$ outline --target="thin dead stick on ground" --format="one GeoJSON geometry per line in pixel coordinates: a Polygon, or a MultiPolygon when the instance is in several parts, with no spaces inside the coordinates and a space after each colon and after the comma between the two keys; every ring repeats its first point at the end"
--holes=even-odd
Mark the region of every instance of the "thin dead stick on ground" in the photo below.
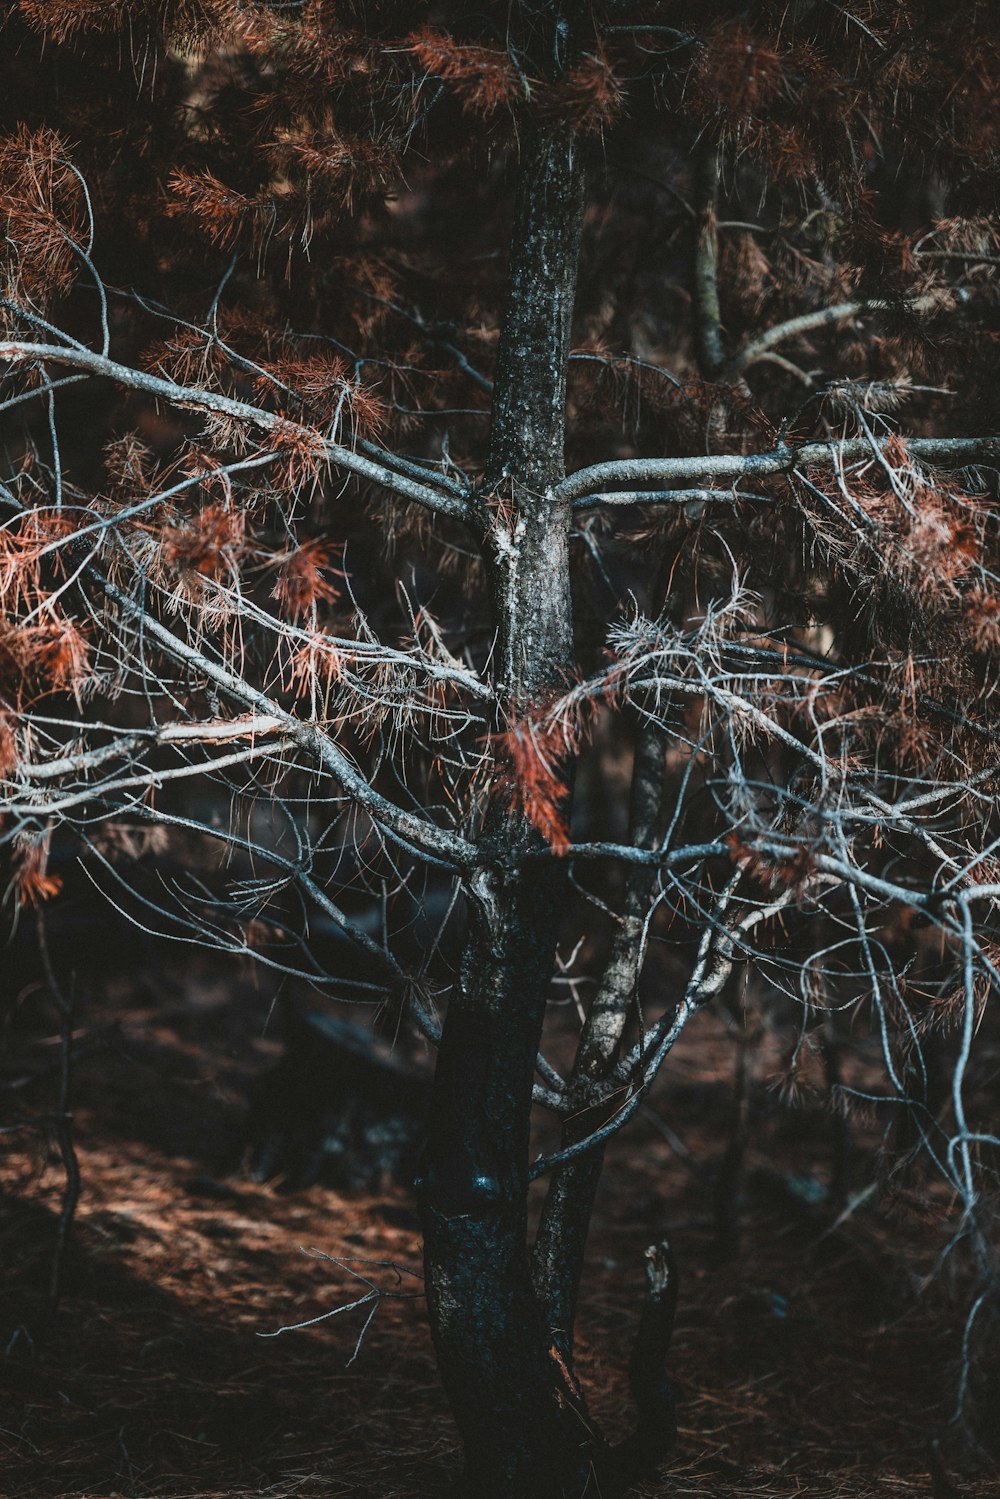
{"type": "Polygon", "coordinates": [[[348,1368],[358,1358],[364,1339],[381,1305],[384,1300],[414,1300],[423,1297],[423,1291],[402,1291],[379,1285],[353,1267],[359,1265],[388,1270],[394,1274],[396,1287],[402,1285],[404,1276],[422,1280],[421,1276],[409,1267],[401,1266],[391,1261],[383,1261],[354,1256],[344,1257],[330,1254],[315,1248],[303,1248],[302,1253],[314,1258],[329,1262],[344,1271],[352,1278],[368,1288],[367,1293],[348,1303],[342,1304],[308,1319],[279,1327],[273,1331],[258,1333],[262,1337],[272,1337],[314,1326],[340,1315],[361,1308],[370,1307],[347,1363],[348,1368]]]}

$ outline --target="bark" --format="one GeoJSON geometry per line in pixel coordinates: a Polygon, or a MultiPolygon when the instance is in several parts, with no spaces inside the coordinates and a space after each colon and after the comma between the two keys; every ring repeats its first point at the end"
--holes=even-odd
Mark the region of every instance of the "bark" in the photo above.
{"type": "MultiPolygon", "coordinates": [[[[469,883],[469,929],[458,988],[449,1005],[438,1058],[425,1168],[420,1185],[428,1305],[439,1365],[467,1456],[461,1492],[482,1499],[576,1499],[588,1485],[590,1439],[581,1403],[558,1353],[532,1283],[527,1245],[527,1173],[532,1080],[554,956],[565,875],[555,861],[524,860],[539,839],[522,818],[497,799],[487,813],[481,845],[484,864],[469,883]]],[[[515,714],[564,683],[572,664],[572,615],[568,561],[569,504],[551,493],[563,475],[565,384],[582,206],[582,175],[572,139],[540,130],[524,144],[513,225],[507,306],[499,350],[484,508],[491,507],[485,547],[496,612],[495,678],[508,711],[515,714]]]]}
{"type": "Polygon", "coordinates": [[[698,149],[696,166],[697,218],[694,270],[695,317],[698,361],[701,374],[707,380],[717,380],[726,362],[721,335],[721,316],[718,287],[718,235],[719,151],[713,142],[704,142],[698,149]]]}
{"type": "MultiPolygon", "coordinates": [[[[647,1250],[647,1292],[630,1368],[631,1385],[636,1408],[635,1432],[617,1447],[595,1452],[595,1468],[602,1496],[621,1494],[639,1479],[652,1473],[672,1450],[677,1437],[674,1398],[666,1367],[676,1301],[676,1272],[666,1243],[647,1250]]],[[[652,866],[634,866],[627,875],[622,913],[598,991],[588,1016],[568,1090],[569,1115],[563,1130],[562,1147],[573,1145],[601,1126],[618,1105],[614,1096],[597,1108],[587,1106],[596,1088],[605,1082],[619,1058],[625,1027],[635,1008],[643,951],[643,930],[657,874],[652,866]]],[[[534,1276],[539,1295],[546,1306],[553,1336],[565,1365],[572,1370],[573,1331],[587,1232],[603,1164],[602,1146],[557,1168],[550,1186],[534,1247],[534,1276]]],[[[661,812],[664,776],[665,734],[657,724],[649,722],[639,728],[631,788],[630,839],[638,848],[652,846],[661,812]]]]}
{"type": "MultiPolygon", "coordinates": [[[[596,1110],[587,1106],[592,1084],[604,1081],[617,1059],[628,1015],[635,1002],[641,958],[642,930],[657,872],[654,866],[637,866],[628,871],[623,910],[599,987],[588,1016],[569,1087],[568,1112],[560,1149],[590,1135],[615,1109],[616,1099],[596,1110]]],[[[557,1169],[549,1189],[534,1248],[535,1280],[548,1309],[564,1358],[570,1362],[577,1295],[589,1222],[603,1163],[603,1149],[598,1149],[557,1169]]],[[[630,815],[630,840],[637,848],[650,846],[660,811],[665,747],[663,731],[650,723],[639,730],[633,770],[630,815]]]]}
{"type": "MultiPolygon", "coordinates": [[[[657,876],[655,865],[633,866],[626,873],[621,914],[599,985],[584,1026],[567,1092],[567,1112],[560,1149],[587,1138],[615,1111],[614,1099],[594,1109],[591,1097],[596,1085],[604,1083],[619,1057],[622,1039],[630,1014],[635,1014],[638,985],[643,958],[643,932],[657,876]]],[[[572,1363],[572,1335],[584,1252],[594,1201],[603,1166],[604,1150],[600,1147],[554,1171],[539,1226],[533,1253],[536,1286],[547,1306],[560,1350],[568,1363],[572,1363]]],[[[637,723],[629,805],[629,846],[651,849],[661,820],[665,772],[666,734],[652,716],[637,723]]],[[[673,612],[670,598],[673,552],[662,558],[653,590],[654,609],[673,612]]]]}

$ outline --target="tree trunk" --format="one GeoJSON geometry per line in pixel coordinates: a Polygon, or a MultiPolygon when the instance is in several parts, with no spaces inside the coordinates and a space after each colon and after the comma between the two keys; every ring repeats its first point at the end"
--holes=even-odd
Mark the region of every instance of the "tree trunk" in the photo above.
{"type": "MultiPolygon", "coordinates": [[[[643,931],[656,874],[655,867],[638,865],[627,872],[623,908],[602,978],[584,1028],[567,1092],[568,1116],[563,1124],[561,1146],[570,1146],[602,1126],[618,1105],[614,1099],[594,1109],[591,1098],[592,1084],[605,1080],[618,1055],[629,1014],[634,1015],[641,962],[643,931]]],[[[534,1280],[557,1331],[560,1349],[567,1362],[572,1363],[572,1329],[590,1219],[603,1165],[604,1150],[599,1148],[556,1169],[543,1210],[533,1253],[534,1280]]],[[[638,728],[630,803],[630,839],[638,848],[651,845],[661,809],[665,747],[663,730],[648,723],[638,728]]]]}
{"type": "MultiPolygon", "coordinates": [[[[521,815],[496,799],[487,811],[482,839],[483,869],[469,885],[469,930],[458,989],[450,1002],[439,1052],[421,1197],[428,1305],[440,1370],[467,1453],[461,1493],[483,1499],[577,1499],[588,1485],[590,1440],[582,1407],[533,1289],[527,1243],[527,1175],[532,1083],[564,895],[565,874],[557,862],[524,858],[540,841],[521,815]]],[[[486,551],[498,626],[494,674],[504,709],[515,716],[565,683],[572,664],[572,614],[568,562],[569,508],[552,502],[551,488],[563,474],[565,384],[582,206],[582,175],[571,138],[539,129],[523,146],[511,244],[507,306],[498,355],[485,504],[497,507],[487,529],[486,551]]]]}

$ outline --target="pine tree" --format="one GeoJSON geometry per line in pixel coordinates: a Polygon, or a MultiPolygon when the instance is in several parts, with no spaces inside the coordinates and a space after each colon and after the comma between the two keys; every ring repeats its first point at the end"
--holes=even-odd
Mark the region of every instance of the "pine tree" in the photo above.
{"type": "Polygon", "coordinates": [[[689,1020],[748,968],[765,1003],[799,1003],[804,1029],[852,1006],[883,1046],[887,1099],[907,1111],[961,1205],[957,1231],[980,1277],[974,1330],[985,1339],[996,1302],[988,1166],[997,1142],[968,1115],[970,1049],[996,970],[995,670],[1000,639],[996,345],[999,28],[991,5],[892,0],[454,5],[300,0],[21,0],[9,7],[0,190],[5,218],[0,683],[3,826],[22,900],[52,898],[47,841],[74,835],[111,878],[107,839],[149,821],[226,852],[227,887],[192,878],[155,917],[165,929],[342,987],[311,958],[309,915],[342,927],[371,966],[361,998],[401,1001],[437,1052],[434,1104],[419,1186],[429,1313],[442,1376],[467,1453],[462,1492],[485,1499],[619,1493],[670,1454],[675,1424],[666,1361],[677,1289],[669,1246],[653,1245],[633,1369],[636,1434],[615,1447],[595,1433],[573,1363],[573,1330],[586,1234],[606,1142],[633,1119],[689,1020]],[[452,891],[466,919],[462,960],[445,994],[349,917],[345,891],[452,891]],[[558,949],[572,930],[591,936],[581,972],[594,981],[568,1070],[540,1052],[558,949]],[[922,1038],[944,1024],[957,1034],[949,1104],[937,1115],[915,1085],[922,1038]],[[560,1148],[528,1165],[532,1101],[561,1120],[560,1148]],[[668,947],[673,992],[644,988],[649,944],[668,947]],[[550,1182],[537,1233],[528,1239],[528,1180],[550,1182]],[[631,766],[627,807],[616,800],[615,758],[631,766]]]}

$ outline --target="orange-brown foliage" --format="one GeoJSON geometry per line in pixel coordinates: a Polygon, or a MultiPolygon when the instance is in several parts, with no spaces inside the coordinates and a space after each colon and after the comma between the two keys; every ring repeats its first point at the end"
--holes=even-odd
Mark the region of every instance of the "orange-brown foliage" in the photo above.
{"type": "Polygon", "coordinates": [[[6,711],[0,711],[0,775],[6,776],[15,768],[20,758],[18,748],[15,719],[6,711]]]}
{"type": "Polygon", "coordinates": [[[130,0],[17,0],[16,8],[27,21],[56,42],[65,42],[76,33],[88,30],[119,30],[126,21],[133,6],[130,0]]]}
{"type": "Polygon", "coordinates": [[[219,579],[234,568],[244,548],[245,525],[241,513],[221,503],[213,503],[206,506],[194,516],[175,525],[164,527],[162,532],[161,555],[167,567],[182,577],[189,574],[219,579]]]}
{"type": "Polygon", "coordinates": [[[90,669],[90,650],[81,627],[74,621],[60,614],[47,613],[43,620],[28,624],[21,624],[11,619],[0,621],[0,696],[20,712],[51,692],[71,691],[78,699],[87,681],[90,669]]]}
{"type": "Polygon", "coordinates": [[[774,45],[757,38],[740,23],[721,25],[703,44],[689,82],[688,101],[696,116],[724,120],[728,127],[738,132],[745,130],[751,121],[765,113],[772,104],[783,96],[787,85],[784,59],[774,45]]]}
{"type": "Polygon", "coordinates": [[[275,380],[299,397],[325,421],[346,421],[358,435],[371,436],[384,426],[387,415],[384,403],[372,389],[351,379],[346,362],[336,353],[325,351],[304,358],[288,355],[261,364],[266,373],[256,382],[262,394],[267,394],[275,380]]]}
{"type": "Polygon", "coordinates": [[[425,70],[444,80],[468,113],[485,117],[525,96],[526,86],[507,52],[491,48],[461,44],[446,33],[426,27],[408,38],[409,49],[425,70]]]}
{"type": "Polygon", "coordinates": [[[320,434],[290,421],[281,420],[270,428],[267,434],[268,446],[275,454],[275,483],[289,493],[296,493],[303,485],[316,483],[327,468],[329,460],[327,446],[320,434]]]}
{"type": "Polygon", "coordinates": [[[332,572],[341,577],[343,573],[333,565],[337,549],[329,543],[314,539],[306,541],[276,560],[278,572],[271,596],[278,601],[283,611],[296,618],[309,613],[318,603],[334,601],[338,595],[337,587],[326,574],[332,572]]]}
{"type": "Polygon", "coordinates": [[[13,135],[0,142],[0,213],[7,241],[3,251],[5,295],[16,298],[24,296],[42,306],[71,287],[81,266],[70,243],[83,239],[86,223],[82,185],[70,163],[71,146],[59,133],[42,126],[34,130],[22,124],[13,135]]]}
{"type": "Polygon", "coordinates": [[[49,837],[22,842],[15,855],[12,885],[18,904],[37,906],[59,894],[64,883],[60,876],[48,873],[49,837]]]}
{"type": "Polygon", "coordinates": [[[542,94],[542,113],[564,120],[575,133],[584,134],[595,132],[611,122],[624,108],[625,90],[603,48],[598,48],[585,55],[565,72],[556,84],[549,87],[542,94]]]}
{"type": "Polygon", "coordinates": [[[493,736],[493,743],[501,760],[506,761],[508,772],[505,787],[513,805],[517,807],[557,854],[569,847],[569,830],[566,815],[568,780],[565,771],[566,746],[562,732],[551,732],[529,719],[511,725],[510,730],[493,736]]]}
{"type": "Polygon", "coordinates": [[[231,249],[246,232],[254,244],[259,246],[276,225],[276,204],[268,197],[252,198],[226,185],[210,172],[196,173],[178,170],[169,175],[168,188],[172,196],[167,206],[168,215],[190,217],[220,249],[231,249]]]}

